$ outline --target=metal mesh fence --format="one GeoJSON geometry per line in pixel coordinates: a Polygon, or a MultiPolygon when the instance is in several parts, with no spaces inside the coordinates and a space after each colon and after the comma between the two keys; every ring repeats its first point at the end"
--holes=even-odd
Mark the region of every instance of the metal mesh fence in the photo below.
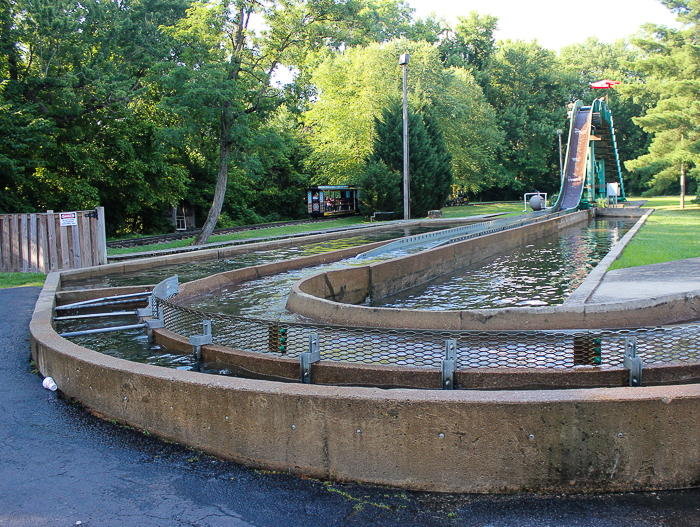
{"type": "Polygon", "coordinates": [[[322,359],[355,363],[434,367],[439,367],[445,356],[446,340],[457,340],[456,368],[569,368],[586,365],[599,365],[605,367],[620,367],[623,361],[626,337],[636,337],[638,355],[645,364],[700,361],[700,323],[629,330],[511,331],[453,331],[363,328],[287,322],[204,312],[176,305],[169,300],[155,299],[157,309],[162,308],[166,328],[185,337],[202,334],[202,321],[211,320],[213,343],[241,350],[295,358],[308,350],[309,335],[318,334],[322,359]]]}

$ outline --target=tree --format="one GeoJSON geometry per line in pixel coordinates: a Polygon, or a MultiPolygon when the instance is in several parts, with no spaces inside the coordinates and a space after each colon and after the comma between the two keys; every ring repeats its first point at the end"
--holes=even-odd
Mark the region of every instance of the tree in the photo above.
{"type": "Polygon", "coordinates": [[[221,0],[215,3],[204,1],[197,2],[187,11],[187,17],[165,30],[178,41],[178,45],[173,49],[166,73],[165,83],[170,93],[164,100],[164,105],[183,118],[183,126],[200,129],[198,133],[213,136],[218,144],[217,178],[212,204],[203,227],[193,244],[205,244],[217,223],[225,198],[231,160],[235,161],[241,150],[253,137],[253,131],[269,112],[281,103],[278,93],[270,86],[271,75],[287,53],[292,53],[294,48],[309,45],[324,37],[323,30],[329,28],[332,21],[342,21],[346,4],[336,4],[331,0],[237,0],[232,2],[221,0]],[[255,33],[251,20],[255,17],[262,17],[266,25],[265,29],[255,33]]]}
{"type": "Polygon", "coordinates": [[[446,147],[452,157],[452,170],[456,181],[472,188],[480,188],[481,183],[493,169],[492,165],[501,137],[495,123],[495,115],[471,75],[462,68],[444,68],[436,48],[426,43],[395,40],[384,44],[351,48],[341,54],[330,56],[314,71],[312,79],[318,91],[318,98],[304,117],[304,123],[309,131],[309,141],[313,148],[310,161],[321,182],[340,183],[356,183],[364,170],[366,161],[372,153],[374,143],[376,118],[380,117],[384,109],[400,98],[402,93],[401,74],[397,56],[407,51],[411,55],[409,67],[409,99],[412,107],[430,114],[437,122],[444,135],[446,147]]]}
{"type": "Polygon", "coordinates": [[[454,30],[448,31],[446,36],[441,41],[438,47],[441,55],[441,59],[446,66],[464,67],[472,73],[482,87],[487,86],[488,76],[485,72],[491,61],[492,56],[496,51],[496,44],[494,33],[497,29],[498,18],[492,15],[481,15],[476,11],[471,11],[468,17],[457,16],[457,24],[454,30]]]}
{"type": "MultiPolygon", "coordinates": [[[[429,210],[442,208],[449,193],[452,182],[451,157],[445,146],[443,135],[436,120],[428,114],[416,113],[410,110],[408,127],[409,131],[409,168],[411,211],[412,217],[425,217],[429,210]]],[[[382,113],[381,119],[376,119],[375,126],[376,131],[373,152],[366,165],[365,172],[361,180],[361,196],[368,214],[377,211],[387,212],[393,210],[397,216],[403,217],[403,109],[400,101],[394,101],[382,113]]]]}
{"type": "Polygon", "coordinates": [[[497,186],[506,188],[510,198],[524,191],[540,190],[555,192],[559,185],[557,138],[556,129],[561,127],[566,117],[565,105],[568,99],[564,83],[558,71],[555,52],[542,48],[536,41],[529,43],[521,41],[513,42],[509,40],[501,43],[488,68],[490,79],[486,94],[488,100],[495,109],[500,127],[505,132],[505,139],[498,156],[500,170],[494,179],[497,186]]]}
{"type": "Polygon", "coordinates": [[[161,147],[157,137],[162,116],[154,112],[153,92],[147,79],[150,66],[162,60],[169,46],[158,29],[160,24],[172,22],[184,13],[185,0],[124,0],[116,2],[61,0],[2,0],[0,66],[3,81],[0,85],[0,184],[2,188],[0,207],[6,210],[75,209],[103,205],[109,211],[107,228],[113,233],[126,215],[140,214],[141,208],[156,208],[182,195],[186,174],[176,165],[171,165],[172,152],[161,147]]]}
{"type": "MultiPolygon", "coordinates": [[[[617,80],[626,85],[643,82],[644,78],[634,65],[640,54],[624,40],[619,40],[611,44],[603,42],[592,36],[583,43],[567,46],[561,49],[558,59],[558,66],[564,74],[564,81],[571,100],[580,99],[589,105],[595,98],[605,95],[598,90],[591,89],[590,84],[603,79],[617,80]]],[[[626,193],[637,193],[643,190],[638,177],[626,171],[623,163],[647,153],[652,137],[632,120],[641,115],[652,105],[649,100],[637,99],[623,89],[616,88],[607,91],[608,102],[613,114],[618,151],[626,193]]]]}
{"type": "Polygon", "coordinates": [[[700,126],[700,56],[697,40],[700,18],[700,2],[693,0],[663,0],[664,5],[676,13],[684,26],[678,30],[652,25],[645,26],[641,36],[633,41],[645,55],[634,65],[646,75],[645,82],[630,86],[627,90],[637,98],[646,97],[656,102],[645,115],[634,119],[645,131],[655,134],[648,153],[626,163],[628,169],[649,177],[648,185],[652,194],[663,193],[676,182],[680,182],[680,206],[684,209],[686,174],[696,179],[700,176],[700,126]]]}

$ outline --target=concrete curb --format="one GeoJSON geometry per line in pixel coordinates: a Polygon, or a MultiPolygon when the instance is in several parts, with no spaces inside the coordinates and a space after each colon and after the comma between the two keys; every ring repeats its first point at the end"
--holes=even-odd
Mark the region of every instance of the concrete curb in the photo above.
{"type": "Polygon", "coordinates": [[[48,276],[30,323],[33,357],[41,374],[54,377],[60,391],[107,419],[115,419],[155,435],[250,466],[332,480],[388,485],[421,491],[503,493],[530,491],[545,492],[624,491],[688,487],[700,484],[700,384],[630,388],[603,388],[558,390],[444,391],[320,386],[214,376],[130,362],[94,352],[57,336],[50,318],[63,275],[54,272],[48,276]]]}
{"type": "Polygon", "coordinates": [[[117,420],[159,436],[249,466],[345,482],[360,482],[439,492],[614,491],[685,487],[700,484],[700,385],[609,389],[526,391],[435,391],[317,386],[221,377],[128,362],[85,349],[59,337],[51,327],[51,311],[61,275],[48,276],[30,324],[33,356],[41,373],[54,378],[60,390],[104,417],[117,420]]]}
{"type": "Polygon", "coordinates": [[[563,305],[578,305],[585,304],[590,298],[603,281],[604,277],[612,263],[618,259],[627,245],[654,211],[654,209],[648,209],[646,213],[640,217],[637,222],[609,252],[589,274],[584,281],[565,301],[563,305]]]}
{"type": "MultiPolygon", "coordinates": [[[[559,218],[534,226],[528,226],[493,234],[393,260],[363,267],[327,272],[304,279],[293,285],[287,304],[288,310],[327,324],[367,327],[463,330],[522,330],[599,329],[633,328],[691,321],[697,319],[700,312],[700,291],[661,295],[651,298],[599,304],[586,304],[582,299],[588,299],[604,276],[605,271],[632,236],[628,234],[615,246],[615,250],[590,279],[582,293],[573,301],[556,306],[448,311],[408,310],[357,305],[370,295],[384,296],[450,271],[456,265],[462,265],[465,257],[478,260],[489,255],[491,248],[509,242],[509,237],[522,233],[535,236],[547,231],[550,222],[556,225],[570,218],[559,218]]],[[[631,216],[647,218],[649,213],[645,211],[631,216]]],[[[631,215],[623,210],[614,215],[631,215]]]]}

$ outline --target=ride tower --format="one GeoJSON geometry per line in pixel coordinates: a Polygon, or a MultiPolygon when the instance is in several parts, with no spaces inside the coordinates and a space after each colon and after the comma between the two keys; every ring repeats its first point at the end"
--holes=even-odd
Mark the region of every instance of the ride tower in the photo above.
{"type": "Polygon", "coordinates": [[[593,204],[600,198],[607,198],[609,183],[616,189],[617,201],[626,201],[618,153],[612,114],[604,98],[598,98],[589,106],[584,106],[582,101],[576,101],[570,111],[570,125],[565,164],[558,198],[552,209],[554,211],[587,208],[593,204]]]}

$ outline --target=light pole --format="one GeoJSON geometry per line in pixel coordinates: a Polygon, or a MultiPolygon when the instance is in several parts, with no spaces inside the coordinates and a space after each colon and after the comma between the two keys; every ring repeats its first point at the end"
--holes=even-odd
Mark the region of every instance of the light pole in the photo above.
{"type": "Polygon", "coordinates": [[[562,144],[561,139],[563,131],[562,129],[557,129],[558,138],[559,144],[559,153],[560,175],[560,179],[563,180],[564,176],[563,172],[562,153],[562,144]]]}
{"type": "Polygon", "coordinates": [[[409,150],[408,127],[407,92],[407,67],[410,57],[408,53],[400,54],[399,63],[402,67],[403,73],[403,176],[404,210],[404,220],[410,219],[410,202],[409,195],[410,191],[409,176],[409,150]]]}

